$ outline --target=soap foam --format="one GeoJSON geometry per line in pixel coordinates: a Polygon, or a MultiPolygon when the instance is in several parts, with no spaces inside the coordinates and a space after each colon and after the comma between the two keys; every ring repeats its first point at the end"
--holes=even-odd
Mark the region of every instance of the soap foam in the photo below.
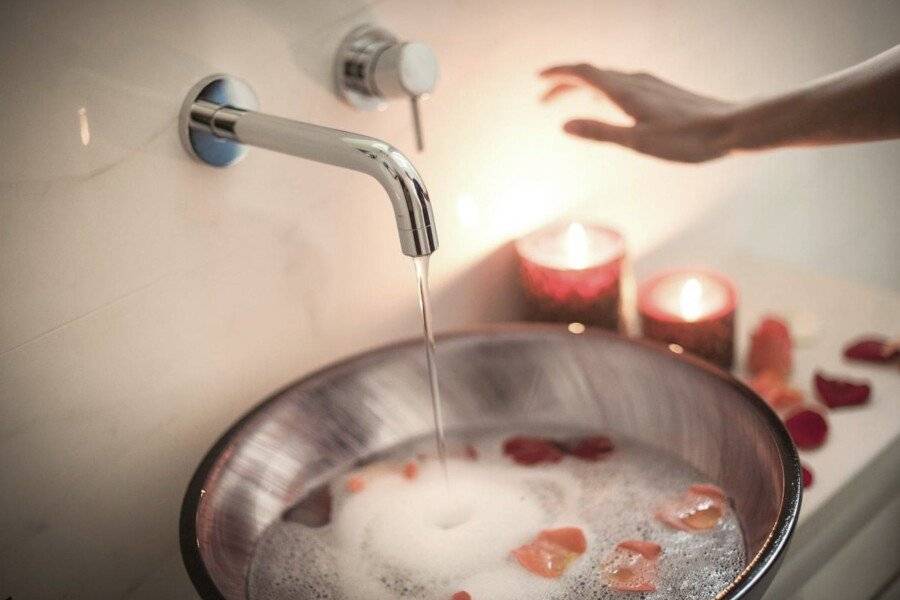
{"type": "MultiPolygon", "coordinates": [[[[456,591],[465,590],[476,600],[562,600],[570,597],[597,600],[635,597],[603,587],[598,567],[619,541],[626,539],[650,539],[664,546],[659,563],[660,589],[640,597],[648,599],[714,597],[742,570],[745,558],[741,530],[732,510],[713,532],[693,533],[672,530],[653,519],[654,508],[692,483],[708,480],[678,458],[632,442],[616,441],[616,450],[597,464],[568,457],[555,465],[532,467],[517,466],[499,452],[505,434],[477,437],[478,461],[449,460],[450,494],[435,460],[422,463],[417,480],[409,481],[396,470],[366,477],[366,490],[355,494],[345,492],[342,477],[334,480],[332,523],[319,529],[281,520],[269,527],[258,544],[247,582],[251,600],[311,599],[350,600],[446,600],[456,591]],[[541,529],[566,526],[582,527],[586,535],[589,549],[557,580],[543,579],[525,570],[510,557],[511,550],[533,539],[541,529]]],[[[387,460],[403,461],[414,455],[410,445],[393,452],[387,460]]]]}

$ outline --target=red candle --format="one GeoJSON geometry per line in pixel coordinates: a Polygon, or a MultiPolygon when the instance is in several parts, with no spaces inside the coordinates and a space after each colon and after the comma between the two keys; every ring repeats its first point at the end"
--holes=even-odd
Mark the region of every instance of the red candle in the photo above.
{"type": "Polygon", "coordinates": [[[531,319],[540,321],[575,322],[617,330],[620,322],[620,277],[625,248],[622,236],[616,231],[596,225],[570,222],[549,226],[534,232],[516,242],[522,283],[528,302],[531,319]]]}
{"type": "Polygon", "coordinates": [[[724,368],[730,368],[733,363],[735,314],[737,302],[737,292],[732,282],[722,275],[710,271],[694,270],[676,270],[657,275],[641,285],[638,294],[638,307],[644,337],[679,346],[724,368]]]}

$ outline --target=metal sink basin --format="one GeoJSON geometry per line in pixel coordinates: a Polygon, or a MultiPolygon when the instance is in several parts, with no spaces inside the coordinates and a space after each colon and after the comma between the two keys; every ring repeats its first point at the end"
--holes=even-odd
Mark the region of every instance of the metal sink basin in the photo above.
{"type": "MultiPolygon", "coordinates": [[[[729,375],[695,359],[650,344],[592,331],[573,336],[562,326],[510,325],[438,337],[438,359],[448,428],[542,424],[586,426],[626,435],[674,452],[722,485],[732,498],[746,537],[748,565],[719,598],[760,598],[776,570],[795,525],[801,498],[801,473],[797,454],[781,422],[753,392],[729,375]]],[[[221,437],[200,464],[188,488],[182,508],[180,531],[184,563],[199,593],[205,599],[245,600],[246,576],[255,545],[263,530],[305,495],[313,481],[342,470],[360,458],[430,432],[432,419],[422,339],[414,339],[353,357],[305,377],[262,402],[221,437]]]]}

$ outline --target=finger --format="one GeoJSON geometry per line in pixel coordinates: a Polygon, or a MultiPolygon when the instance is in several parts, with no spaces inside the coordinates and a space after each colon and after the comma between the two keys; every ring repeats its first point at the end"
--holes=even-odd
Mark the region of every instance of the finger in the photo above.
{"type": "Polygon", "coordinates": [[[588,64],[582,64],[552,66],[540,72],[541,77],[557,79],[562,83],[581,83],[597,90],[614,102],[628,113],[632,115],[633,93],[636,83],[635,79],[631,74],[613,70],[600,69],[588,64]]]}
{"type": "Polygon", "coordinates": [[[540,71],[539,75],[546,78],[550,77],[567,76],[577,77],[591,70],[596,68],[591,65],[584,63],[577,64],[556,65],[548,67],[540,71]]]}
{"type": "Polygon", "coordinates": [[[577,119],[566,122],[563,127],[566,132],[577,137],[598,141],[615,143],[624,146],[631,147],[633,139],[633,127],[622,127],[599,121],[586,119],[577,119]]]}
{"type": "Polygon", "coordinates": [[[549,102],[556,98],[580,87],[578,84],[572,83],[559,83],[554,85],[541,96],[541,102],[549,102]]]}

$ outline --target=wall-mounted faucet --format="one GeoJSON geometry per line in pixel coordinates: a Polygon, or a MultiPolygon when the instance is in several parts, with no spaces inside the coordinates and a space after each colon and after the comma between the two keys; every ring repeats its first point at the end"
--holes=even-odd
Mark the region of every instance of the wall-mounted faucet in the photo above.
{"type": "Polygon", "coordinates": [[[438,64],[436,55],[430,47],[420,42],[402,42],[387,30],[370,25],[362,25],[349,32],[338,49],[334,70],[338,95],[354,107],[364,110],[383,109],[388,98],[405,97],[410,100],[417,150],[422,151],[424,146],[419,104],[419,98],[425,97],[433,91],[438,79],[438,64]]]}
{"type": "Polygon", "coordinates": [[[393,206],[403,253],[412,257],[429,255],[439,246],[429,196],[421,177],[406,156],[386,142],[371,137],[264,114],[256,111],[258,104],[255,94],[244,81],[224,75],[213,75],[203,79],[191,89],[182,106],[179,124],[183,145],[190,154],[202,161],[215,166],[228,166],[240,160],[246,152],[243,143],[353,170],[372,176],[385,188],[393,206]]]}

